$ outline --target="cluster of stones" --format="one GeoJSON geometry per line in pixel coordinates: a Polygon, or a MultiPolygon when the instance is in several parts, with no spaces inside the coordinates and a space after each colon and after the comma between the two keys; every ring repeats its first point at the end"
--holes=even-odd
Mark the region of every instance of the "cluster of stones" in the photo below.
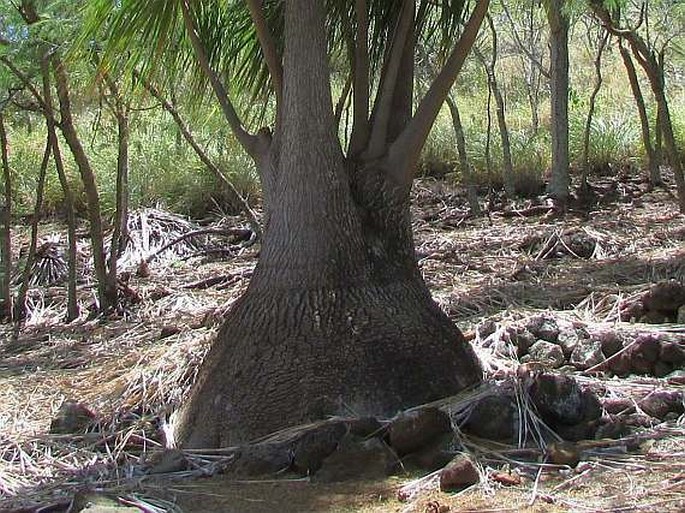
{"type": "Polygon", "coordinates": [[[528,319],[525,324],[508,326],[498,331],[495,324],[491,322],[479,325],[478,332],[484,346],[502,345],[497,350],[501,352],[513,352],[522,364],[536,364],[546,369],[555,369],[561,372],[587,371],[593,373],[608,373],[622,377],[632,374],[660,377],[682,377],[685,364],[685,334],[648,331],[635,333],[628,330],[606,329],[590,332],[586,325],[557,320],[549,316],[540,315],[528,319]]]}

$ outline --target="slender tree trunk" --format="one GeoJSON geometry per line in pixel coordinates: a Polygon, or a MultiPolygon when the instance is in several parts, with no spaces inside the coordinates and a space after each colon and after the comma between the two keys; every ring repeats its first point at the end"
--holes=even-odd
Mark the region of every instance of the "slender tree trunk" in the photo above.
{"type": "Polygon", "coordinates": [[[498,49],[497,40],[497,34],[491,16],[486,16],[490,29],[492,40],[492,55],[489,62],[479,51],[475,52],[478,57],[485,68],[490,90],[495,101],[496,115],[501,142],[503,163],[502,178],[505,194],[508,198],[512,198],[515,194],[515,183],[510,141],[508,128],[505,113],[505,102],[498,83],[495,70],[496,66],[498,49]]]}
{"type": "Polygon", "coordinates": [[[650,131],[650,124],[644,100],[637,76],[636,70],[631,57],[630,52],[619,40],[619,49],[627,73],[638,112],[641,126],[641,133],[643,144],[647,158],[649,183],[653,187],[662,184],[660,173],[659,164],[654,146],[653,147],[650,131]]]}
{"type": "Polygon", "coordinates": [[[106,290],[112,291],[112,296],[116,305],[118,290],[117,284],[118,268],[117,264],[119,258],[125,250],[128,240],[129,166],[129,109],[122,98],[117,85],[108,74],[104,71],[104,79],[111,95],[111,105],[117,124],[117,163],[115,211],[113,232],[110,246],[109,261],[106,290]]]}
{"type": "Polygon", "coordinates": [[[588,111],[583,138],[583,157],[582,155],[583,169],[580,187],[585,190],[589,187],[588,180],[589,170],[590,164],[589,159],[591,128],[596,105],[596,99],[603,83],[603,79],[601,69],[601,63],[603,52],[607,43],[608,37],[605,33],[600,41],[594,62],[595,74],[595,85],[590,97],[588,111]]]}
{"type": "Polygon", "coordinates": [[[34,264],[38,238],[38,227],[42,212],[45,180],[51,152],[51,146],[49,138],[46,142],[45,149],[39,172],[34,211],[31,223],[31,229],[30,242],[25,264],[22,274],[21,282],[17,298],[14,305],[15,337],[16,338],[20,324],[26,318],[26,298],[33,274],[34,264]]]}
{"type": "Polygon", "coordinates": [[[547,16],[550,29],[551,97],[552,163],[550,181],[548,187],[550,195],[563,205],[568,202],[570,181],[569,173],[568,110],[569,76],[569,64],[568,41],[569,23],[565,11],[565,0],[549,0],[546,4],[547,16]]]}
{"type": "Polygon", "coordinates": [[[345,163],[334,125],[322,3],[318,0],[289,0],[285,5],[285,42],[281,133],[276,132],[269,162],[274,163],[269,226],[264,236],[260,260],[245,295],[234,306],[201,369],[199,378],[179,418],[177,440],[189,447],[223,446],[254,438],[286,426],[341,413],[391,415],[402,408],[448,395],[480,381],[481,373],[474,354],[457,329],[432,300],[416,264],[409,212],[409,189],[383,179],[387,171],[368,162],[357,168],[345,163]]]}
{"type": "Polygon", "coordinates": [[[446,100],[449,108],[455,133],[461,173],[462,173],[462,179],[467,191],[467,197],[472,215],[477,216],[481,215],[481,209],[479,203],[467,153],[464,133],[459,110],[456,101],[449,95],[446,100]]]}
{"type": "Polygon", "coordinates": [[[0,111],[0,151],[3,176],[3,186],[2,204],[0,204],[0,314],[0,320],[12,320],[12,300],[10,283],[11,283],[12,262],[11,239],[11,214],[12,192],[12,181],[8,155],[9,155],[7,134],[5,127],[5,119],[2,111],[0,111]]]}
{"type": "Polygon", "coordinates": [[[646,74],[657,103],[659,125],[667,157],[671,166],[676,184],[680,211],[685,213],[685,176],[683,172],[683,165],[679,155],[665,91],[665,81],[662,67],[653,50],[651,50],[641,36],[633,30],[620,30],[615,27],[610,14],[601,3],[592,3],[591,8],[609,31],[626,40],[629,44],[634,56],[646,74]]]}
{"type": "Polygon", "coordinates": [[[41,67],[43,78],[43,96],[48,136],[53,155],[59,181],[63,192],[66,215],[68,238],[68,271],[67,312],[66,321],[70,322],[79,317],[76,283],[77,272],[76,233],[76,224],[73,195],[64,166],[56,130],[50,79],[50,71],[48,58],[46,56],[41,62],[41,67]]]}
{"type": "Polygon", "coordinates": [[[99,195],[96,183],[95,175],[78,136],[72,117],[68,78],[63,64],[59,56],[55,55],[51,58],[55,75],[61,118],[60,127],[73,155],[82,179],[87,199],[91,241],[100,312],[107,312],[116,305],[117,292],[116,287],[112,288],[108,280],[104,247],[102,222],[99,195]]]}

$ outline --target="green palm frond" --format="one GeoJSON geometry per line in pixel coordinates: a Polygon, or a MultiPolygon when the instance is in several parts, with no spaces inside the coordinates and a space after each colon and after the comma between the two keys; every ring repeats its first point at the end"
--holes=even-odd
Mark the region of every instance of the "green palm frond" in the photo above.
{"type": "MultiPolygon", "coordinates": [[[[190,90],[199,97],[205,96],[208,81],[199,70],[186,34],[181,11],[181,0],[91,0],[86,7],[86,21],[82,42],[102,39],[106,41],[103,61],[109,66],[125,69],[138,69],[147,75],[154,75],[157,80],[175,79],[184,74],[190,76],[190,90]]],[[[271,97],[272,85],[251,18],[244,0],[212,1],[189,0],[195,24],[213,69],[223,78],[229,89],[240,96],[246,105],[267,104],[271,97]]],[[[417,4],[415,32],[418,39],[437,51],[444,51],[456,41],[465,11],[466,0],[419,0],[417,4]]],[[[377,76],[391,40],[403,0],[369,0],[369,46],[372,75],[377,76]]],[[[353,1],[348,0],[326,0],[329,51],[336,61],[351,65],[356,24],[353,1]]],[[[265,17],[279,52],[283,52],[284,0],[263,0],[265,17]]]]}

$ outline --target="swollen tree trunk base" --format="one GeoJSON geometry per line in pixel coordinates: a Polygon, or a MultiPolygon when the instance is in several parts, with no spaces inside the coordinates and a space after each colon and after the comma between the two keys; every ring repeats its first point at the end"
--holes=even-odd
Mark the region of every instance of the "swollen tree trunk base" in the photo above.
{"type": "Polygon", "coordinates": [[[332,415],[391,416],[403,409],[451,395],[481,381],[481,371],[476,356],[459,331],[433,301],[420,277],[381,285],[356,286],[351,288],[277,291],[250,289],[232,310],[204,364],[199,380],[181,416],[176,438],[185,447],[222,447],[248,441],[283,428],[332,415]]]}

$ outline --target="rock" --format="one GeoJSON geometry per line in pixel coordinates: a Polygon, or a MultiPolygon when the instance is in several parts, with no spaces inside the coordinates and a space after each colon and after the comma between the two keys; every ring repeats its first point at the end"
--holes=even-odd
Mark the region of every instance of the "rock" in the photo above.
{"type": "Polygon", "coordinates": [[[293,461],[293,456],[288,447],[280,443],[261,443],[259,444],[249,445],[241,448],[231,469],[237,476],[246,477],[259,476],[276,474],[291,469],[293,461]]]}
{"type": "Polygon", "coordinates": [[[646,309],[649,311],[659,312],[674,319],[676,318],[677,312],[682,305],[685,305],[685,286],[681,283],[675,280],[669,280],[660,282],[652,286],[643,301],[646,309]]]}
{"type": "Polygon", "coordinates": [[[525,355],[526,355],[530,347],[534,344],[536,340],[535,336],[524,328],[516,327],[508,327],[505,332],[504,337],[517,348],[517,356],[520,358],[525,355]]]}
{"type": "Polygon", "coordinates": [[[177,334],[181,332],[181,328],[177,326],[169,325],[167,325],[162,327],[159,337],[160,340],[164,339],[177,334]]]}
{"type": "Polygon", "coordinates": [[[662,390],[655,390],[638,402],[638,407],[648,415],[657,419],[664,420],[669,413],[682,414],[685,410],[683,402],[684,397],[682,392],[662,390]]]}
{"type": "Polygon", "coordinates": [[[57,434],[82,434],[93,428],[96,423],[96,414],[88,407],[83,403],[70,399],[64,402],[60,407],[55,417],[50,424],[50,433],[57,434]]]}
{"type": "Polygon", "coordinates": [[[479,324],[476,328],[476,333],[478,337],[482,340],[486,339],[488,337],[494,333],[497,329],[497,323],[492,320],[486,320],[479,324]]]}
{"type": "Polygon", "coordinates": [[[517,427],[517,420],[518,416],[517,409],[514,398],[509,394],[502,392],[503,393],[485,397],[477,402],[472,408],[468,418],[465,422],[462,427],[464,431],[480,437],[495,440],[510,442],[515,440],[518,432],[517,427]]]}
{"type": "Polygon", "coordinates": [[[146,463],[149,467],[148,474],[161,474],[182,471],[188,469],[189,465],[188,461],[185,455],[181,450],[175,449],[167,449],[150,455],[146,463]]]}
{"type": "Polygon", "coordinates": [[[523,481],[520,475],[508,472],[499,471],[495,470],[489,475],[489,479],[505,486],[517,486],[521,485],[523,481]]]}
{"type": "Polygon", "coordinates": [[[403,413],[393,419],[388,428],[388,440],[390,445],[399,456],[409,454],[429,445],[442,435],[452,432],[451,420],[447,414],[436,408],[426,407],[403,413]]]}
{"type": "Polygon", "coordinates": [[[530,319],[526,327],[531,333],[539,339],[549,342],[556,342],[558,338],[560,331],[558,324],[553,318],[548,318],[544,316],[540,316],[530,319]]]}
{"type": "Polygon", "coordinates": [[[603,331],[594,335],[600,342],[603,355],[608,358],[619,352],[623,347],[623,339],[614,331],[603,331]]]}
{"type": "Polygon", "coordinates": [[[685,324],[685,304],[680,306],[677,312],[677,318],[676,322],[679,324],[685,324]]]}
{"type": "Polygon", "coordinates": [[[662,361],[657,361],[654,365],[653,372],[655,377],[659,378],[663,378],[667,376],[673,369],[673,365],[662,361]]]}
{"type": "Polygon", "coordinates": [[[606,359],[602,351],[602,343],[598,340],[591,340],[584,343],[578,344],[572,353],[570,360],[570,363],[579,370],[586,370],[592,368],[596,368],[606,359]]]}
{"type": "Polygon", "coordinates": [[[353,419],[347,422],[350,433],[355,436],[365,438],[379,435],[383,430],[383,426],[379,420],[374,417],[363,417],[361,418],[353,419]]]}
{"type": "Polygon", "coordinates": [[[645,315],[645,308],[643,302],[638,300],[629,303],[621,306],[620,315],[620,320],[623,322],[635,322],[640,319],[645,315]]]}
{"type": "Polygon", "coordinates": [[[636,337],[632,346],[626,352],[628,353],[632,372],[649,375],[653,373],[654,363],[658,360],[661,346],[660,340],[655,334],[649,333],[641,333],[636,337]]]}
{"type": "Polygon", "coordinates": [[[564,355],[566,359],[569,359],[575,348],[582,342],[580,337],[578,333],[573,329],[561,331],[558,336],[557,343],[562,349],[564,355]]]}
{"type": "Polygon", "coordinates": [[[300,436],[294,444],[292,451],[293,456],[292,467],[295,471],[306,475],[310,475],[316,472],[321,466],[324,460],[334,452],[348,431],[347,425],[343,422],[327,422],[306,431],[300,436]]]}
{"type": "Polygon", "coordinates": [[[579,462],[581,458],[581,449],[575,444],[570,442],[562,441],[550,443],[545,450],[545,456],[547,461],[557,465],[567,465],[574,468],[579,462]]]}
{"type": "Polygon", "coordinates": [[[552,368],[557,368],[565,363],[565,359],[562,348],[556,344],[542,340],[539,340],[529,348],[528,354],[530,357],[531,361],[536,361],[544,364],[552,368]]]}
{"type": "Polygon", "coordinates": [[[456,457],[440,472],[439,476],[440,490],[446,492],[460,491],[479,482],[480,478],[478,471],[471,459],[465,455],[461,454],[456,457]]]}
{"type": "Polygon", "coordinates": [[[605,411],[610,414],[634,413],[635,409],[635,404],[633,400],[625,397],[619,398],[610,398],[602,400],[602,405],[605,411]]]}
{"type": "Polygon", "coordinates": [[[585,408],[583,392],[576,380],[569,376],[549,373],[545,373],[537,376],[531,384],[529,390],[530,397],[542,419],[553,427],[559,424],[573,425],[585,420],[585,408]]]}
{"type": "Polygon", "coordinates": [[[385,478],[388,474],[397,464],[397,459],[387,445],[377,438],[372,438],[368,440],[362,440],[350,434],[343,438],[337,449],[323,461],[321,467],[313,477],[314,481],[328,483],[367,479],[378,479],[385,478]]]}
{"type": "Polygon", "coordinates": [[[463,449],[460,444],[456,442],[453,434],[444,435],[428,446],[404,457],[401,462],[404,468],[415,468],[425,471],[432,472],[444,467],[463,449]]]}
{"type": "Polygon", "coordinates": [[[680,366],[685,364],[685,344],[681,344],[671,341],[665,341],[660,344],[658,359],[661,361],[674,364],[680,366]]]}
{"type": "Polygon", "coordinates": [[[613,356],[608,362],[609,369],[615,374],[620,377],[626,377],[630,374],[631,368],[631,362],[630,355],[626,352],[613,356]]]}

